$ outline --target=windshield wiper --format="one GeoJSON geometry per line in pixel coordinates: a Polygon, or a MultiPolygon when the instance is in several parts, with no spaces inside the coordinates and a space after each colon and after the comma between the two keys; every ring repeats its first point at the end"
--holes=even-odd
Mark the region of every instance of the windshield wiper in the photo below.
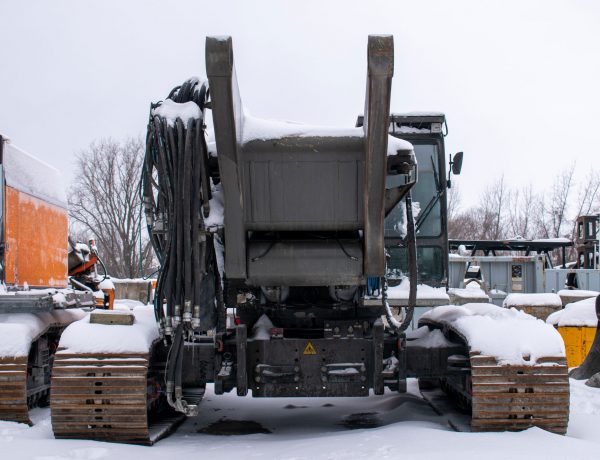
{"type": "Polygon", "coordinates": [[[433,157],[430,158],[432,165],[434,175],[434,179],[436,188],[436,193],[431,199],[428,203],[424,210],[420,212],[415,224],[416,229],[417,233],[423,223],[427,218],[439,200],[443,192],[440,186],[438,173],[435,164],[433,157]]]}

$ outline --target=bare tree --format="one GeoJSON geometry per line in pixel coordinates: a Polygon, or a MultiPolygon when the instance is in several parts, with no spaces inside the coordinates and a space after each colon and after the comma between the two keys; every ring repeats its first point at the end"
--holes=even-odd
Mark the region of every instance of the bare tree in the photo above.
{"type": "Polygon", "coordinates": [[[447,200],[447,212],[448,220],[451,221],[458,215],[460,207],[461,201],[461,197],[460,188],[457,181],[453,179],[452,187],[448,189],[447,200]]]}
{"type": "Polygon", "coordinates": [[[448,220],[448,234],[450,239],[473,240],[480,239],[481,232],[480,223],[478,219],[478,214],[476,208],[470,208],[453,216],[453,218],[448,220]]]}
{"type": "Polygon", "coordinates": [[[479,223],[479,232],[478,239],[496,240],[505,237],[505,227],[506,221],[504,217],[508,193],[505,185],[504,176],[485,189],[481,197],[480,203],[474,211],[474,216],[479,223]]]}
{"type": "Polygon", "coordinates": [[[598,213],[600,206],[600,175],[597,170],[591,169],[588,173],[584,181],[578,186],[578,202],[577,211],[573,218],[571,234],[571,238],[575,240],[576,224],[576,217],[583,215],[588,215],[598,213]]]}
{"type": "Polygon", "coordinates": [[[507,215],[507,223],[511,234],[506,236],[513,238],[520,238],[529,239],[535,237],[535,225],[534,218],[536,210],[539,205],[538,198],[534,192],[532,183],[522,188],[509,193],[508,206],[510,211],[507,215]]]}
{"type": "Polygon", "coordinates": [[[481,195],[479,204],[463,211],[459,212],[458,207],[460,200],[460,196],[458,190],[452,191],[456,185],[456,182],[450,190],[448,200],[448,224],[449,238],[454,239],[497,239],[503,236],[505,224],[503,218],[505,203],[507,199],[507,192],[503,177],[492,185],[485,189],[481,195]]]}
{"type": "Polygon", "coordinates": [[[111,276],[129,278],[139,276],[141,271],[147,274],[153,262],[153,254],[144,227],[140,210],[141,201],[138,191],[139,179],[144,157],[144,143],[139,139],[130,138],[121,143],[110,139],[105,139],[92,143],[87,150],[80,152],[76,159],[76,176],[69,191],[69,213],[72,226],[93,236],[96,240],[100,254],[111,276]]]}
{"type": "Polygon", "coordinates": [[[545,199],[541,201],[537,214],[538,230],[542,238],[556,238],[568,236],[571,229],[567,230],[565,227],[569,224],[570,220],[567,214],[574,183],[575,162],[569,168],[564,170],[556,176],[552,186],[550,194],[545,196],[545,199]]]}

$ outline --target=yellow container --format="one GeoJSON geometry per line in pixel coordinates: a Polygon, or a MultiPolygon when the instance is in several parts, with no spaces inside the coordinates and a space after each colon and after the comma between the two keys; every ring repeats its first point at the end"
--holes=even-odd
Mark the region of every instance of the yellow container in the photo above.
{"type": "Polygon", "coordinates": [[[583,362],[591,347],[595,337],[596,331],[596,327],[557,327],[558,331],[562,337],[565,344],[567,362],[569,368],[578,366],[583,362]]]}

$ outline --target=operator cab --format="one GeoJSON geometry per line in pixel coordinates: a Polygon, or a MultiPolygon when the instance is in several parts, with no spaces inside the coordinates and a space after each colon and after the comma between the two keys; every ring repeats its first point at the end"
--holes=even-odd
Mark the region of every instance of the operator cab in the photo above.
{"type": "MultiPolygon", "coordinates": [[[[447,126],[444,113],[408,113],[390,115],[389,134],[407,141],[413,145],[418,167],[418,181],[412,189],[413,211],[415,218],[417,241],[418,281],[431,286],[447,286],[448,278],[447,190],[450,186],[450,176],[446,176],[446,164],[444,144],[444,138],[447,133],[447,126]]],[[[406,232],[406,216],[405,203],[401,201],[385,220],[385,243],[387,254],[387,275],[390,286],[396,284],[408,273],[408,251],[404,243],[406,232]]],[[[462,153],[457,153],[451,163],[453,174],[459,174],[462,161],[462,153]]],[[[387,175],[387,188],[396,186],[397,177],[387,175]]],[[[362,117],[358,117],[357,126],[362,126],[362,117]]]]}

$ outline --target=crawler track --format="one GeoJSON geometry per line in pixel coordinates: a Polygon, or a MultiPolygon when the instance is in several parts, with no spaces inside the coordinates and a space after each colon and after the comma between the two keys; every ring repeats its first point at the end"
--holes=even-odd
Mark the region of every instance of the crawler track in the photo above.
{"type": "Polygon", "coordinates": [[[471,367],[471,383],[472,431],[522,430],[535,426],[555,433],[566,434],[569,414],[569,392],[568,369],[564,357],[550,357],[539,359],[536,364],[519,366],[498,364],[495,358],[475,354],[470,357],[471,367]]]}
{"type": "Polygon", "coordinates": [[[0,358],[0,420],[12,421],[31,424],[28,413],[27,388],[27,357],[10,357],[6,358],[0,358]]]}
{"type": "MultiPolygon", "coordinates": [[[[471,413],[470,431],[518,431],[533,427],[537,427],[560,434],[566,434],[570,409],[568,369],[565,357],[544,357],[531,364],[509,365],[498,362],[495,357],[483,355],[477,351],[470,350],[469,357],[464,357],[463,372],[450,374],[440,380],[442,388],[458,405],[461,409],[471,413]]],[[[425,321],[429,327],[442,329],[447,337],[468,344],[467,340],[454,328],[432,322],[425,321]]]]}
{"type": "Polygon", "coordinates": [[[29,409],[37,406],[47,404],[50,391],[50,375],[52,368],[54,354],[53,350],[64,327],[58,324],[50,324],[35,339],[30,346],[28,356],[16,356],[0,357],[0,420],[20,422],[32,425],[29,415],[29,409]]]}
{"type": "Polygon", "coordinates": [[[151,366],[149,353],[143,354],[73,354],[59,351],[56,356],[52,380],[51,418],[53,430],[56,438],[88,439],[137,444],[150,445],[169,433],[183,420],[183,416],[175,415],[171,412],[159,413],[160,399],[160,389],[158,377],[151,366]]]}

